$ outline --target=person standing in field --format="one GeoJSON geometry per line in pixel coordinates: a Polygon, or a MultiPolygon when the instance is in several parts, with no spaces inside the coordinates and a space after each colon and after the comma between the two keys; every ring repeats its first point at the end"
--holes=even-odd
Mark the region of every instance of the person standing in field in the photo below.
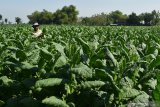
{"type": "Polygon", "coordinates": [[[37,22],[32,25],[32,26],[34,30],[32,34],[36,37],[42,37],[43,35],[43,33],[41,29],[40,31],[39,24],[37,22]]]}

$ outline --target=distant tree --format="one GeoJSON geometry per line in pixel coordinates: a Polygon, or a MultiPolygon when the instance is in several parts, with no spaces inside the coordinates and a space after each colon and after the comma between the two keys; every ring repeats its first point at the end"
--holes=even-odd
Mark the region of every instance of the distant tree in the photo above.
{"type": "Polygon", "coordinates": [[[2,20],[2,15],[0,13],[0,20],[2,20]]]}
{"type": "Polygon", "coordinates": [[[16,17],[15,16],[15,21],[18,25],[19,24],[22,22],[21,19],[22,18],[16,17]]]}
{"type": "Polygon", "coordinates": [[[90,25],[90,18],[88,17],[84,17],[83,19],[82,17],[81,24],[86,25],[90,25]]]}
{"type": "Polygon", "coordinates": [[[8,20],[9,19],[5,18],[5,22],[7,25],[8,20]]]}
{"type": "Polygon", "coordinates": [[[112,19],[111,18],[108,14],[102,13],[101,14],[97,14],[90,17],[86,17],[82,18],[81,24],[82,23],[84,25],[94,25],[103,26],[110,25],[112,23],[112,19]]]}
{"type": "Polygon", "coordinates": [[[75,6],[71,5],[70,6],[66,7],[68,6],[64,6],[60,11],[59,9],[52,15],[54,16],[53,19],[53,23],[60,24],[72,24],[77,22],[78,17],[77,14],[78,16],[78,11],[77,11],[75,6]]]}
{"type": "Polygon", "coordinates": [[[33,14],[27,16],[29,20],[29,23],[32,23],[37,22],[41,24],[52,24],[50,23],[59,24],[69,24],[76,23],[78,18],[77,15],[78,15],[78,11],[77,11],[75,6],[71,5],[69,6],[65,6],[61,9],[59,9],[55,12],[53,13],[48,11],[44,9],[42,12],[36,11],[32,13],[33,14]]]}
{"type": "Polygon", "coordinates": [[[113,24],[124,25],[126,24],[127,16],[128,15],[123,14],[121,11],[117,10],[115,11],[110,12],[112,13],[107,14],[103,13],[94,15],[92,17],[84,18],[83,17],[82,23],[84,24],[85,22],[85,25],[95,25],[104,26],[109,25],[115,23],[113,24]]]}
{"type": "Polygon", "coordinates": [[[143,15],[144,19],[145,25],[151,25],[152,23],[153,18],[154,20],[154,16],[150,13],[144,13],[144,17],[143,15]]]}
{"type": "Polygon", "coordinates": [[[160,21],[160,15],[159,11],[157,11],[153,10],[151,13],[145,12],[147,13],[141,13],[139,16],[142,22],[143,20],[144,22],[144,24],[147,25],[157,25],[160,21]]]}
{"type": "Polygon", "coordinates": [[[69,23],[67,13],[66,15],[63,11],[62,13],[61,10],[58,10],[54,13],[53,17],[54,15],[53,22],[53,23],[58,24],[68,24],[69,23]]]}
{"type": "Polygon", "coordinates": [[[48,11],[44,9],[43,10],[42,12],[36,11],[32,13],[32,14],[27,16],[29,20],[29,23],[32,23],[37,22],[41,24],[49,24],[53,23],[53,13],[48,11]]]}
{"type": "Polygon", "coordinates": [[[79,12],[77,11],[75,6],[74,5],[70,5],[70,6],[62,8],[62,12],[66,13],[68,17],[68,22],[71,23],[76,23],[78,18],[77,16],[79,12]]]}
{"type": "Polygon", "coordinates": [[[41,12],[37,11],[33,12],[31,15],[27,15],[28,19],[29,19],[29,23],[39,22],[40,24],[41,12]]]}
{"type": "Polygon", "coordinates": [[[135,14],[137,13],[132,12],[134,13],[132,13],[128,16],[127,23],[127,24],[132,25],[140,25],[140,18],[135,14]]]}
{"type": "Polygon", "coordinates": [[[40,13],[40,17],[38,21],[40,22],[38,23],[45,24],[51,24],[53,21],[53,16],[52,12],[46,11],[48,10],[42,9],[44,10],[40,13]]]}
{"type": "Polygon", "coordinates": [[[159,11],[153,10],[151,14],[153,15],[152,25],[153,23],[153,25],[157,25],[160,21],[160,15],[159,11]]]}
{"type": "Polygon", "coordinates": [[[120,23],[125,23],[127,18],[127,15],[124,15],[121,11],[117,10],[116,11],[112,11],[110,14],[111,19],[112,17],[113,23],[117,24],[120,23]]]}

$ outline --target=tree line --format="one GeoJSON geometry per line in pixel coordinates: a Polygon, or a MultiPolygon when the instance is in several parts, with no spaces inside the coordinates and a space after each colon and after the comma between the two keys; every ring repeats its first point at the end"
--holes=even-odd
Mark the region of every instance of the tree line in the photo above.
{"type": "Polygon", "coordinates": [[[74,5],[69,5],[71,6],[65,6],[61,9],[59,9],[55,12],[50,12],[44,9],[42,12],[36,11],[32,13],[33,14],[27,16],[29,20],[29,23],[39,22],[41,24],[72,24],[89,25],[96,25],[100,26],[113,25],[156,25],[160,24],[160,15],[159,11],[154,10],[150,13],[148,12],[142,13],[138,15],[136,13],[132,12],[132,13],[128,15],[123,13],[124,12],[118,11],[120,10],[113,11],[107,14],[108,13],[103,13],[94,15],[90,17],[84,17],[78,18],[78,11],[74,5]]]}
{"type": "MultiPolygon", "coordinates": [[[[74,5],[68,5],[70,6],[65,6],[61,8],[63,9],[59,9],[54,12],[46,11],[48,10],[43,9],[43,11],[35,11],[29,15],[27,15],[29,22],[28,23],[32,24],[35,22],[37,22],[41,24],[59,24],[57,25],[64,24],[76,24],[81,25],[98,26],[117,25],[155,25],[159,25],[160,23],[160,15],[159,11],[154,10],[151,12],[145,12],[138,15],[136,13],[132,12],[132,13],[128,15],[118,10],[110,12],[111,13],[104,13],[96,14],[90,17],[78,17],[79,12],[78,11],[74,5]]],[[[0,23],[10,23],[6,17],[3,21],[2,15],[0,13],[0,23]]],[[[17,17],[15,17],[15,22],[18,24],[22,23],[22,22],[21,18],[17,17]]]]}
{"type": "Polygon", "coordinates": [[[108,14],[103,13],[91,16],[92,17],[87,17],[81,18],[81,24],[88,25],[98,25],[102,26],[111,25],[148,25],[146,26],[151,25],[159,25],[160,23],[160,15],[159,11],[154,10],[150,13],[148,12],[142,13],[138,15],[136,13],[132,12],[131,14],[127,15],[118,10],[114,11],[113,11],[108,14]]]}

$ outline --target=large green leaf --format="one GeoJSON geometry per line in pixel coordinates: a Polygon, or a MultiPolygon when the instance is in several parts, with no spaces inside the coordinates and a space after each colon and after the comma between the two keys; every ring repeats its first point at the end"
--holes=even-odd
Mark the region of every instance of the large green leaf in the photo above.
{"type": "Polygon", "coordinates": [[[86,54],[90,54],[91,51],[89,46],[82,38],[76,37],[75,39],[79,44],[80,42],[80,44],[82,47],[84,53],[86,54]]]}
{"type": "Polygon", "coordinates": [[[64,49],[65,48],[61,45],[57,43],[53,42],[54,46],[55,44],[55,48],[59,53],[60,51],[61,55],[65,56],[64,49]]]}
{"type": "Polygon", "coordinates": [[[66,64],[67,64],[67,60],[65,56],[60,56],[56,61],[55,59],[55,63],[54,67],[60,67],[66,64]]]}
{"type": "Polygon", "coordinates": [[[155,89],[155,88],[157,84],[157,80],[152,78],[149,80],[147,80],[149,81],[144,84],[147,85],[149,88],[154,89],[155,89]]]}
{"type": "MultiPolygon", "coordinates": [[[[105,70],[103,69],[95,69],[95,77],[99,79],[104,81],[108,79],[108,76],[105,70]]],[[[112,79],[112,76],[111,77],[112,79]]]]}
{"type": "Polygon", "coordinates": [[[45,49],[41,49],[40,54],[40,56],[47,60],[51,60],[52,58],[52,54],[49,52],[47,52],[49,51],[45,49]]]}
{"type": "Polygon", "coordinates": [[[50,87],[52,86],[59,85],[62,83],[63,79],[59,78],[47,78],[49,79],[44,79],[36,81],[35,86],[37,88],[50,87]]]}
{"type": "Polygon", "coordinates": [[[133,101],[132,103],[136,104],[134,105],[136,106],[138,106],[145,107],[150,105],[148,104],[152,102],[149,102],[149,95],[147,93],[143,92],[141,92],[141,94],[136,97],[133,101]]]}
{"type": "Polygon", "coordinates": [[[114,66],[118,68],[119,66],[117,61],[113,55],[108,48],[105,48],[106,53],[107,57],[111,60],[114,66]]]}
{"type": "Polygon", "coordinates": [[[160,65],[160,55],[158,55],[155,60],[152,61],[149,66],[149,69],[151,69],[155,68],[160,65]]]}
{"type": "Polygon", "coordinates": [[[129,88],[133,88],[134,84],[134,83],[130,78],[126,77],[125,77],[121,79],[120,82],[120,83],[122,86],[122,87],[126,88],[124,87],[129,88]]]}
{"type": "Polygon", "coordinates": [[[21,66],[20,64],[21,69],[25,70],[34,71],[34,72],[39,70],[38,69],[36,66],[34,66],[31,64],[27,62],[21,62],[21,66]]]}
{"type": "Polygon", "coordinates": [[[28,58],[27,57],[24,51],[20,50],[17,50],[16,53],[16,57],[19,58],[20,61],[24,61],[28,58]]]}
{"type": "Polygon", "coordinates": [[[65,102],[60,99],[56,98],[58,97],[52,96],[51,97],[43,99],[42,102],[44,104],[49,105],[55,107],[69,107],[65,102]]]}
{"type": "Polygon", "coordinates": [[[2,76],[1,78],[0,76],[0,84],[5,86],[9,86],[15,81],[11,79],[10,79],[6,76],[2,76]]]}
{"type": "Polygon", "coordinates": [[[160,74],[158,74],[157,77],[157,84],[155,90],[153,92],[153,97],[156,102],[160,102],[160,74]]]}
{"type": "Polygon", "coordinates": [[[101,81],[84,81],[86,82],[82,82],[80,85],[81,88],[84,89],[98,88],[99,88],[105,85],[105,82],[101,81]]]}
{"type": "Polygon", "coordinates": [[[142,93],[138,90],[132,88],[128,88],[126,87],[122,89],[119,95],[120,99],[128,100],[129,99],[134,98],[141,94],[142,93]]]}
{"type": "Polygon", "coordinates": [[[80,64],[75,67],[76,68],[71,68],[71,72],[72,72],[78,75],[83,78],[92,78],[93,73],[91,68],[90,68],[86,65],[85,65],[82,63],[80,63],[80,64]]]}

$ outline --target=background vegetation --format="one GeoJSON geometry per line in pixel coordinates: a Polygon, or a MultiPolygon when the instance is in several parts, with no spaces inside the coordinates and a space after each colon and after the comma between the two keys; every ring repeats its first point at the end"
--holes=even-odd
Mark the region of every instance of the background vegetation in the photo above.
{"type": "MultiPolygon", "coordinates": [[[[159,11],[154,10],[150,13],[148,12],[142,13],[138,15],[135,13],[134,12],[128,15],[118,10],[110,12],[111,13],[102,13],[94,15],[90,17],[78,17],[78,11],[74,5],[69,5],[71,6],[65,6],[61,9],[59,9],[55,12],[51,12],[44,9],[43,11],[36,11],[32,13],[33,14],[27,16],[29,20],[30,25],[31,24],[35,22],[39,22],[41,24],[58,24],[58,25],[63,24],[67,24],[90,25],[105,26],[110,25],[143,25],[147,26],[152,25],[159,25],[160,19],[160,15],[159,11]]],[[[2,19],[2,15],[0,15],[0,19],[1,23],[5,24],[10,23],[6,17],[3,21],[2,19]]],[[[16,16],[15,21],[18,24],[22,22],[21,18],[17,17],[16,16]]]]}

